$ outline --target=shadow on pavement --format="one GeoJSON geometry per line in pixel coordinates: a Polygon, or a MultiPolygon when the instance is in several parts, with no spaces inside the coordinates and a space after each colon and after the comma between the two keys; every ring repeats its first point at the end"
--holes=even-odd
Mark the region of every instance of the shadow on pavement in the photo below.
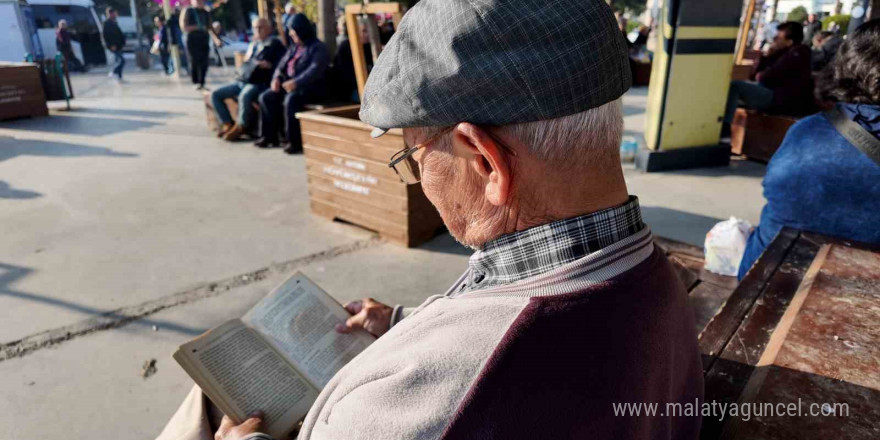
{"type": "Polygon", "coordinates": [[[42,132],[102,136],[124,132],[144,129],[161,124],[156,122],[113,118],[80,116],[70,113],[55,113],[48,117],[17,120],[5,127],[9,129],[42,132]]]}
{"type": "Polygon", "coordinates": [[[42,197],[41,193],[25,190],[21,190],[12,188],[9,184],[4,181],[0,181],[0,199],[30,199],[42,197]]]}
{"type": "MultiPolygon", "coordinates": [[[[18,281],[34,272],[34,270],[29,268],[7,264],[0,262],[0,297],[5,296],[44,304],[78,312],[88,315],[97,316],[127,321],[131,318],[117,314],[113,311],[102,310],[60,299],[15,290],[10,287],[13,283],[18,281]]],[[[154,325],[168,331],[172,331],[190,336],[197,336],[208,330],[201,328],[195,328],[171,322],[146,318],[138,318],[128,322],[124,325],[136,325],[150,328],[154,325]]],[[[10,341],[0,340],[0,344],[10,341]]]]}
{"type": "Polygon", "coordinates": [[[36,156],[67,157],[99,156],[122,157],[138,157],[138,154],[130,153],[117,152],[105,147],[97,147],[59,142],[19,139],[6,136],[0,136],[0,162],[19,156],[27,155],[36,156]]]}
{"type": "Polygon", "coordinates": [[[71,110],[65,112],[69,114],[102,114],[120,116],[124,116],[150,118],[170,118],[185,115],[185,113],[179,112],[160,111],[140,110],[134,110],[111,108],[101,108],[87,107],[79,108],[74,106],[71,110]]]}
{"type": "Polygon", "coordinates": [[[662,172],[664,173],[705,177],[713,177],[736,176],[755,178],[763,178],[766,172],[767,165],[765,164],[749,160],[738,159],[732,158],[730,164],[726,167],[713,167],[690,169],[662,172]]]}
{"type": "Polygon", "coordinates": [[[724,219],[710,217],[667,208],[641,205],[643,221],[651,228],[653,235],[680,241],[703,248],[706,233],[717,223],[724,219]]]}

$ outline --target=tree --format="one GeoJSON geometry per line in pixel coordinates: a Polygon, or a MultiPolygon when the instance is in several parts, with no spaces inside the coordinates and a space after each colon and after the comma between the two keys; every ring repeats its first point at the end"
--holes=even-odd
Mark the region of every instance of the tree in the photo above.
{"type": "Polygon", "coordinates": [[[787,21],[791,21],[799,23],[803,23],[807,19],[808,13],[805,7],[801,6],[797,6],[790,11],[787,16],[787,21]]]}

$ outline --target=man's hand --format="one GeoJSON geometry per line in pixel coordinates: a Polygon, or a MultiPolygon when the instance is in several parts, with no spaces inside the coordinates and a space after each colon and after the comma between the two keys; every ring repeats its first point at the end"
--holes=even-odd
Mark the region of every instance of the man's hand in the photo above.
{"type": "Polygon", "coordinates": [[[109,45],[109,50],[113,52],[117,51],[116,50],[116,46],[115,45],[111,45],[110,47],[109,45]]]}
{"type": "Polygon", "coordinates": [[[273,92],[280,92],[281,88],[281,81],[276,78],[272,80],[270,87],[273,92]]]}
{"type": "Polygon", "coordinates": [[[253,414],[240,425],[236,425],[228,416],[224,416],[218,429],[214,436],[214,440],[238,440],[243,438],[250,434],[257,432],[262,432],[263,426],[263,414],[260,412],[253,414]]]}
{"type": "Polygon", "coordinates": [[[272,68],[272,64],[268,61],[266,60],[262,60],[257,63],[257,66],[263,69],[270,69],[272,68]]]}
{"type": "Polygon", "coordinates": [[[348,333],[355,329],[364,329],[369,333],[377,337],[381,336],[389,330],[393,308],[376,301],[371,298],[367,298],[362,300],[350,302],[344,306],[347,311],[353,315],[348,319],[344,325],[341,324],[337,325],[336,330],[341,333],[348,333]]]}
{"type": "Polygon", "coordinates": [[[294,91],[295,89],[296,91],[296,84],[293,79],[285,81],[281,84],[282,88],[289,93],[294,91]]]}

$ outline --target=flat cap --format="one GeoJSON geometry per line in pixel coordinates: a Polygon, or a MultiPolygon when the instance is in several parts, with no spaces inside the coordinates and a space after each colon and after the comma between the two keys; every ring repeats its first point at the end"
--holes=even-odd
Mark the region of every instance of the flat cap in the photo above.
{"type": "Polygon", "coordinates": [[[361,120],[375,127],[374,137],[391,128],[426,126],[447,126],[464,121],[484,125],[499,125],[557,118],[594,108],[617,99],[629,88],[631,81],[626,43],[609,6],[602,0],[423,0],[408,11],[372,70],[366,85],[359,116],[361,120]]]}

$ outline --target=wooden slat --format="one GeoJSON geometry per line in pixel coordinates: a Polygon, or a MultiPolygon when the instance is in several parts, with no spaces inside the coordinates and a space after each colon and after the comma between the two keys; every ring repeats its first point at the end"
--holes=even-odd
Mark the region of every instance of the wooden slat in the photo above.
{"type": "Polygon", "coordinates": [[[345,14],[356,14],[367,13],[369,14],[400,13],[404,11],[400,3],[394,2],[380,3],[366,3],[365,5],[355,4],[346,5],[345,10],[345,14]]]}
{"type": "Polygon", "coordinates": [[[330,203],[326,201],[313,198],[310,203],[313,213],[329,218],[335,218],[349,222],[377,232],[383,237],[404,245],[408,245],[408,236],[406,230],[398,228],[386,222],[379,218],[371,216],[362,211],[354,211],[343,209],[341,206],[330,203]]]}
{"type": "Polygon", "coordinates": [[[333,118],[334,122],[328,122],[312,120],[301,120],[301,131],[306,132],[320,134],[329,138],[343,140],[368,146],[379,148],[385,148],[391,151],[391,154],[404,148],[404,142],[402,137],[389,134],[376,138],[371,138],[370,133],[371,129],[364,129],[347,126],[339,123],[348,120],[344,118],[333,118]]]}
{"type": "Polygon", "coordinates": [[[704,357],[704,368],[708,369],[711,363],[731,338],[746,314],[765,287],[771,276],[775,273],[779,263],[783,261],[798,236],[798,231],[788,228],[784,228],[767,248],[762,255],[733,292],[724,307],[708,324],[700,335],[700,347],[702,353],[710,358],[704,357]]]}
{"type": "Polygon", "coordinates": [[[392,168],[388,166],[387,161],[379,161],[355,156],[311,145],[304,149],[306,159],[328,164],[334,164],[338,166],[343,166],[362,173],[366,173],[381,179],[398,184],[402,187],[406,186],[392,168]]]}
{"type": "MultiPolygon", "coordinates": [[[[357,201],[362,203],[392,212],[396,212],[404,214],[408,213],[408,206],[406,198],[391,195],[372,190],[367,195],[349,190],[344,189],[337,185],[337,181],[341,185],[350,186],[346,184],[357,185],[349,181],[342,179],[335,179],[309,173],[308,175],[309,189],[318,189],[329,192],[353,201],[357,201]]],[[[358,186],[366,188],[363,184],[358,186]]]]}
{"type": "Polygon", "coordinates": [[[670,239],[654,235],[654,243],[660,246],[667,254],[680,253],[703,260],[704,256],[702,248],[696,246],[670,239]]]}
{"type": "Polygon", "coordinates": [[[396,183],[390,183],[385,180],[381,180],[360,172],[336,165],[307,160],[306,166],[308,175],[315,176],[319,178],[348,181],[354,184],[370,189],[371,195],[377,193],[404,198],[406,197],[406,188],[396,183]]]}
{"type": "Polygon", "coordinates": [[[729,289],[709,283],[703,282],[699,282],[693,289],[689,291],[689,298],[695,317],[695,325],[697,333],[703,330],[708,323],[720,310],[731,294],[734,289],[729,289]]]}
{"type": "MultiPolygon", "coordinates": [[[[705,393],[707,401],[711,400],[727,403],[736,402],[742,393],[770,338],[802,280],[810,263],[817,254],[819,247],[805,240],[796,239],[780,264],[764,263],[774,266],[771,277],[759,296],[743,314],[743,318],[732,335],[714,356],[707,356],[701,336],[701,349],[704,355],[705,381],[705,393]],[[707,358],[710,359],[707,369],[707,358]]],[[[705,421],[701,433],[701,438],[718,438],[723,427],[723,421],[710,419],[705,421]]],[[[735,295],[740,292],[739,287],[724,306],[722,313],[728,309],[735,295]]],[[[761,264],[756,264],[753,269],[762,269],[761,264]]],[[[781,232],[774,242],[783,237],[781,232]]]]}
{"type": "Polygon", "coordinates": [[[350,198],[343,194],[329,191],[323,188],[314,187],[310,189],[310,193],[314,196],[313,199],[339,207],[339,210],[344,211],[362,212],[367,215],[375,218],[387,224],[389,228],[402,231],[406,228],[407,216],[405,213],[391,211],[350,198]]]}

